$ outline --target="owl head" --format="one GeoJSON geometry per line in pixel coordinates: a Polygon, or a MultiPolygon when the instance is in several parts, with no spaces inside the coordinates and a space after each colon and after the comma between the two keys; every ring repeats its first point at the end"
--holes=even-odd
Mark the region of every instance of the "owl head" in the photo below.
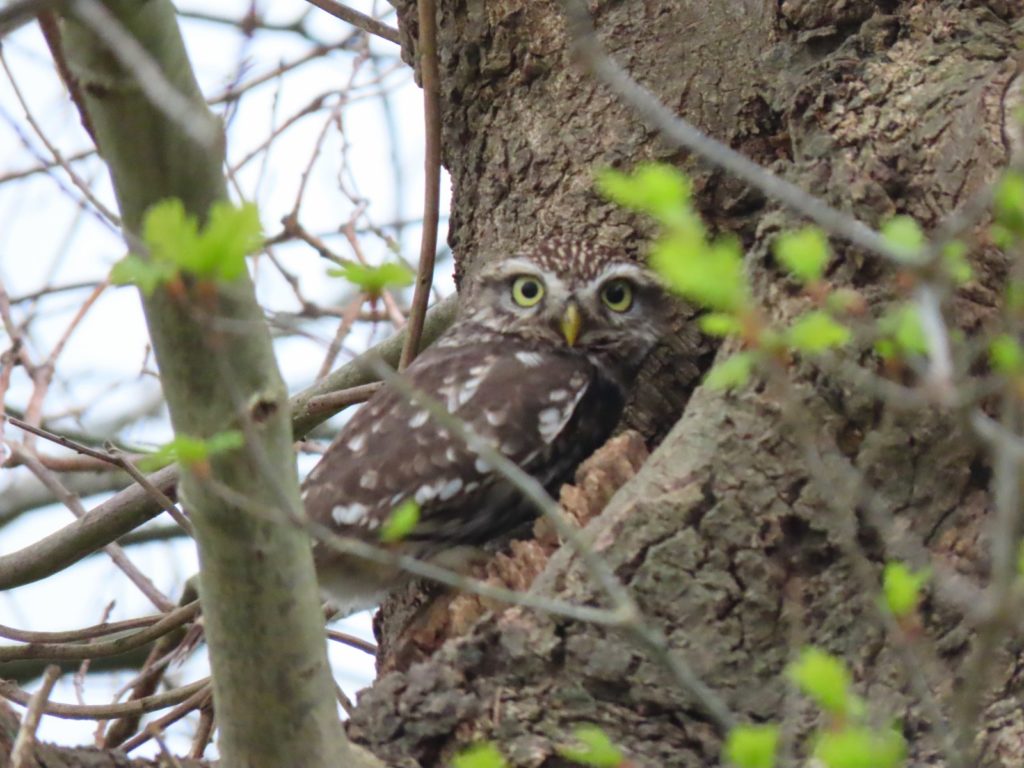
{"type": "Polygon", "coordinates": [[[619,251],[583,241],[552,238],[534,248],[488,265],[471,285],[463,316],[466,322],[482,330],[528,341],[539,348],[562,348],[571,353],[583,354],[621,381],[630,379],[664,330],[670,302],[654,274],[619,251]]]}

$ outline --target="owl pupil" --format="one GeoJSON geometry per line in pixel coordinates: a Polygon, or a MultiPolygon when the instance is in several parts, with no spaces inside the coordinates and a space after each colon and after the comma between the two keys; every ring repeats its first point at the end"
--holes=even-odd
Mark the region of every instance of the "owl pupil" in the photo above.
{"type": "Polygon", "coordinates": [[[606,296],[608,301],[614,304],[617,304],[623,301],[625,297],[624,289],[621,285],[616,284],[609,287],[606,292],[606,296]]]}
{"type": "Polygon", "coordinates": [[[539,288],[537,283],[532,281],[526,281],[521,286],[520,290],[523,297],[527,299],[534,299],[538,294],[539,288]]]}

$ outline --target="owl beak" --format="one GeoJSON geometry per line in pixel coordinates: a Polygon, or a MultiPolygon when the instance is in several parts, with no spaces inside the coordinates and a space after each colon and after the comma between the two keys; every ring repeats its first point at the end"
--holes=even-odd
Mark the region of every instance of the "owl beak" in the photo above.
{"type": "Polygon", "coordinates": [[[574,346],[579,334],[581,326],[581,315],[578,307],[575,302],[570,302],[566,307],[560,323],[561,331],[569,346],[574,346]]]}

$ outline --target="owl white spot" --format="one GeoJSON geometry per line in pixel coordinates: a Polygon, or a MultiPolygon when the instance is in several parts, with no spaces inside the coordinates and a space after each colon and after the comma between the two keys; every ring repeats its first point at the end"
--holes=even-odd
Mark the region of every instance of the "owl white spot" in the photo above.
{"type": "Polygon", "coordinates": [[[541,410],[538,417],[541,425],[550,425],[558,423],[563,419],[563,411],[555,407],[541,410]]]}
{"type": "Polygon", "coordinates": [[[491,368],[493,362],[493,358],[488,358],[485,363],[471,367],[468,371],[471,377],[474,377],[480,379],[484,378],[491,368]]]}
{"type": "Polygon", "coordinates": [[[366,471],[360,479],[359,486],[367,490],[372,490],[376,488],[378,481],[378,472],[373,469],[366,471]]]}
{"type": "Polygon", "coordinates": [[[346,445],[349,450],[355,452],[361,451],[365,446],[367,437],[366,434],[361,432],[357,434],[347,441],[346,445]]]}
{"type": "Polygon", "coordinates": [[[342,526],[350,526],[359,523],[363,518],[368,510],[368,507],[361,503],[356,502],[345,505],[337,505],[332,509],[331,516],[335,523],[342,526]]]}
{"type": "Polygon", "coordinates": [[[586,376],[581,372],[577,371],[570,376],[569,385],[573,390],[579,390],[583,388],[586,383],[586,376]]]}
{"type": "Polygon", "coordinates": [[[500,448],[501,452],[505,455],[510,457],[514,455],[520,447],[518,444],[509,442],[510,443],[503,443],[500,448]]]}
{"type": "Polygon", "coordinates": [[[549,392],[548,399],[552,402],[560,402],[567,399],[569,396],[569,391],[562,389],[556,389],[549,392]]]}
{"type": "Polygon", "coordinates": [[[448,447],[445,451],[445,455],[446,459],[450,462],[455,462],[457,459],[457,453],[453,447],[448,447]]]}
{"type": "Polygon", "coordinates": [[[485,410],[485,418],[489,425],[496,426],[500,426],[506,422],[508,414],[508,410],[485,410]]]}
{"type": "Polygon", "coordinates": [[[577,405],[585,393],[587,388],[581,386],[575,393],[571,400],[560,407],[553,407],[542,410],[538,415],[538,430],[543,441],[550,444],[562,431],[572,416],[577,405]]]}
{"type": "Polygon", "coordinates": [[[543,359],[541,355],[535,352],[523,351],[515,352],[515,356],[517,360],[527,367],[536,367],[542,365],[543,359]]]}
{"type": "Polygon", "coordinates": [[[471,493],[480,487],[480,483],[476,481],[471,482],[466,484],[464,490],[465,493],[471,493]]]}
{"type": "Polygon", "coordinates": [[[443,479],[433,484],[426,484],[420,487],[413,496],[416,503],[421,505],[438,497],[439,493],[446,483],[443,479]]]}
{"type": "Polygon", "coordinates": [[[391,497],[389,504],[393,507],[398,505],[404,498],[404,493],[399,492],[395,494],[391,497]]]}
{"type": "Polygon", "coordinates": [[[414,428],[418,428],[424,425],[427,421],[429,417],[429,412],[422,410],[415,413],[410,419],[408,423],[409,427],[414,428]]]}
{"type": "Polygon", "coordinates": [[[461,382],[449,381],[445,379],[447,385],[441,387],[438,391],[445,399],[446,408],[450,412],[454,412],[467,403],[476,393],[486,373],[490,369],[490,365],[473,367],[469,371],[470,377],[461,382]],[[481,373],[473,373],[478,371],[481,373]]]}
{"type": "Polygon", "coordinates": [[[446,501],[450,499],[458,493],[461,489],[463,484],[461,479],[456,478],[451,480],[450,480],[441,487],[438,496],[439,500],[446,501]]]}
{"type": "Polygon", "coordinates": [[[482,380],[479,376],[469,379],[464,382],[457,395],[457,409],[466,404],[475,394],[482,380]]]}
{"type": "Polygon", "coordinates": [[[485,474],[493,470],[493,466],[481,458],[477,458],[474,463],[474,467],[477,472],[481,474],[485,474]]]}

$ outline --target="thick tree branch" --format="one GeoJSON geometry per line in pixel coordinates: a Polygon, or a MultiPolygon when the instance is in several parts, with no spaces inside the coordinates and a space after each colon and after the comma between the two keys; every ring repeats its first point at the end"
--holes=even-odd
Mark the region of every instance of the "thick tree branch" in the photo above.
{"type": "MultiPolygon", "coordinates": [[[[336,712],[308,538],[283,523],[256,520],[207,493],[191,469],[182,470],[181,493],[188,501],[202,561],[200,586],[220,729],[219,747],[225,763],[258,767],[291,764],[331,767],[348,748],[336,712]]],[[[222,140],[196,84],[170,2],[155,0],[142,4],[112,0],[105,6],[90,0],[77,0],[62,30],[67,60],[85,94],[85,103],[101,154],[109,166],[126,231],[137,236],[146,209],[163,198],[178,197],[190,214],[205,220],[211,204],[226,197],[222,140]]],[[[253,450],[217,455],[207,471],[225,484],[275,499],[282,495],[297,500],[298,492],[285,388],[275,363],[270,339],[247,272],[235,280],[218,283],[212,295],[180,299],[161,288],[142,299],[175,432],[205,438],[242,426],[253,450]],[[254,464],[253,451],[263,460],[254,464]]]]}

